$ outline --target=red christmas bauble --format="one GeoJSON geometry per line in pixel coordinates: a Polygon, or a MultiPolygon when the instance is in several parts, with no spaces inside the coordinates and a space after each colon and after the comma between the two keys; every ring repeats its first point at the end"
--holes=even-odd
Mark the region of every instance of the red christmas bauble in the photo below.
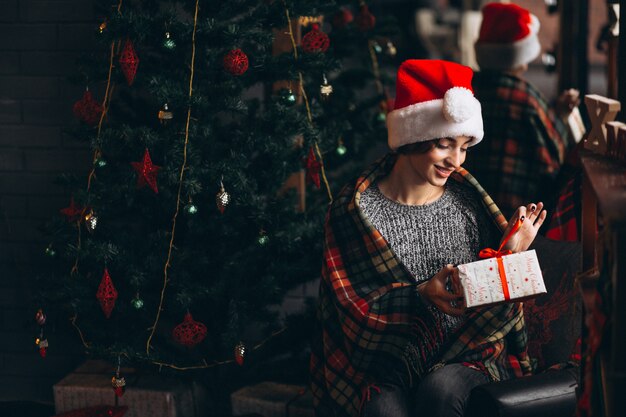
{"type": "Polygon", "coordinates": [[[97,124],[100,120],[102,112],[102,106],[98,102],[94,100],[90,91],[86,89],[82,98],[74,103],[73,108],[73,113],[75,117],[87,124],[92,126],[97,124]]]}
{"type": "Polygon", "coordinates": [[[99,301],[102,309],[107,319],[110,318],[111,313],[115,305],[116,300],[118,296],[117,290],[115,288],[108,272],[108,268],[105,268],[101,282],[100,282],[96,297],[99,301]]]}
{"type": "Polygon", "coordinates": [[[334,28],[339,29],[343,29],[354,20],[354,16],[350,10],[346,8],[341,8],[333,17],[332,24],[334,28]]]}
{"type": "Polygon", "coordinates": [[[133,44],[130,40],[127,40],[119,58],[119,62],[123,73],[126,79],[129,86],[133,83],[135,78],[139,61],[138,55],[136,53],[133,44]]]}
{"type": "Polygon", "coordinates": [[[356,24],[358,28],[362,31],[368,31],[374,28],[376,21],[375,16],[371,13],[366,5],[362,5],[360,9],[359,13],[356,18],[356,24]]]}
{"type": "Polygon", "coordinates": [[[240,49],[233,49],[226,54],[223,59],[223,65],[225,70],[231,74],[238,76],[244,74],[247,70],[249,66],[249,61],[247,55],[240,49]]]}
{"type": "Polygon", "coordinates": [[[326,51],[330,45],[330,41],[328,35],[320,30],[318,24],[312,25],[312,30],[307,33],[302,39],[301,44],[303,50],[308,53],[322,53],[326,51]]]}
{"type": "Polygon", "coordinates": [[[175,341],[180,344],[185,346],[192,347],[203,341],[207,334],[207,328],[203,323],[195,321],[190,313],[186,313],[183,322],[177,325],[173,330],[172,335],[175,341]]]}

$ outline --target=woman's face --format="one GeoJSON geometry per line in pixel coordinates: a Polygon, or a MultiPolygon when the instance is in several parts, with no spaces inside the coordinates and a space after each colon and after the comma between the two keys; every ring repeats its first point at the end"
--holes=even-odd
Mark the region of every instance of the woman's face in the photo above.
{"type": "Polygon", "coordinates": [[[414,152],[407,155],[409,163],[418,182],[435,186],[443,186],[451,174],[462,165],[465,160],[468,146],[472,138],[464,136],[460,136],[455,138],[443,138],[436,142],[434,146],[428,151],[424,153],[420,153],[414,152]]]}

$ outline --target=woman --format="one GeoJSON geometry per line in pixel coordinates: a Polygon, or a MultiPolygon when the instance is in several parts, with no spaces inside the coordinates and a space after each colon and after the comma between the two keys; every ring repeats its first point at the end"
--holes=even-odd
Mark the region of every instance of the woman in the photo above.
{"type": "Polygon", "coordinates": [[[546,217],[542,202],[519,208],[508,225],[493,202],[476,181],[461,167],[469,147],[481,142],[483,135],[480,105],[471,92],[472,69],[454,63],[435,60],[408,60],[398,70],[395,110],[388,115],[388,142],[393,152],[365,172],[354,185],[345,187],[329,210],[325,230],[324,260],[320,290],[317,337],[312,346],[311,366],[312,388],[317,416],[462,416],[469,392],[475,386],[486,382],[531,373],[531,365],[526,353],[526,337],[521,304],[511,303],[466,313],[457,269],[453,265],[475,261],[480,248],[496,245],[519,219],[523,225],[507,243],[506,248],[516,252],[526,250],[546,217]]]}

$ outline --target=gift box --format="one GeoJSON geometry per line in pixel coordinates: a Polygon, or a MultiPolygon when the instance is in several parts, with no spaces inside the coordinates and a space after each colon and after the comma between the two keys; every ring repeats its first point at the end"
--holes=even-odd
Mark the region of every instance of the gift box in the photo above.
{"type": "Polygon", "coordinates": [[[195,382],[174,378],[170,378],[156,374],[142,374],[131,368],[121,368],[120,373],[126,380],[125,393],[120,398],[116,397],[110,381],[115,373],[115,368],[104,361],[89,360],[53,386],[54,401],[57,414],[88,407],[107,405],[112,406],[129,406],[123,417],[197,417],[206,416],[210,408],[206,402],[208,396],[205,388],[195,382]]]}
{"type": "Polygon", "coordinates": [[[518,301],[538,296],[547,292],[535,250],[530,250],[524,252],[502,256],[498,255],[490,258],[458,266],[461,285],[463,286],[466,306],[471,307],[490,305],[510,301],[518,301]]]}
{"type": "Polygon", "coordinates": [[[265,381],[251,386],[244,387],[231,394],[232,416],[244,416],[253,414],[264,417],[314,417],[313,404],[311,391],[304,386],[278,383],[269,381],[265,381]]]}

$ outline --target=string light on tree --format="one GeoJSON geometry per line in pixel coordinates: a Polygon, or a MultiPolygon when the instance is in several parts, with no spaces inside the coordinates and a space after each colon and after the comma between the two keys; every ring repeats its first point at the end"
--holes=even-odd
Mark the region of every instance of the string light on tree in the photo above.
{"type": "Polygon", "coordinates": [[[104,158],[100,157],[98,157],[95,161],[95,166],[98,168],[103,168],[107,166],[107,162],[104,158]]]}
{"type": "Polygon", "coordinates": [[[55,257],[56,256],[56,252],[51,243],[46,247],[45,251],[45,255],[51,258],[55,257]]]}
{"type": "Polygon", "coordinates": [[[188,202],[184,208],[186,213],[192,215],[196,214],[198,211],[198,207],[195,205],[190,197],[188,202]]]}
{"type": "Polygon", "coordinates": [[[379,43],[375,40],[372,40],[371,43],[374,50],[377,54],[380,54],[382,52],[382,48],[379,43]]]}
{"type": "Polygon", "coordinates": [[[389,40],[386,45],[386,54],[391,57],[395,57],[397,53],[397,49],[393,43],[389,40]]]}
{"type": "Polygon", "coordinates": [[[257,240],[259,245],[262,246],[264,246],[268,244],[270,239],[265,230],[261,229],[257,240]]]}
{"type": "Polygon", "coordinates": [[[279,96],[283,105],[288,106],[292,106],[297,103],[297,98],[296,96],[291,89],[292,88],[284,88],[279,90],[279,96]]]}

